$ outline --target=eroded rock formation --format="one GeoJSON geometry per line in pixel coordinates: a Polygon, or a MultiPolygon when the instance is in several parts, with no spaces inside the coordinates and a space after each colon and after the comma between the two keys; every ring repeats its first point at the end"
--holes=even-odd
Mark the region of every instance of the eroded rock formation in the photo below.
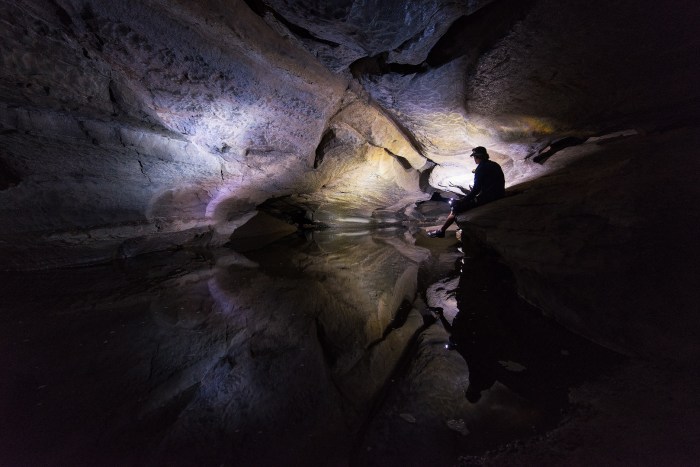
{"type": "MultiPolygon", "coordinates": [[[[281,37],[241,2],[203,5],[144,3],[112,5],[81,3],[8,3],[4,10],[3,61],[3,164],[11,190],[4,190],[5,237],[19,256],[9,250],[3,255],[6,267],[50,266],[132,255],[173,245],[192,243],[219,244],[255,213],[255,206],[272,197],[315,194],[326,185],[342,185],[340,178],[354,176],[354,183],[344,190],[354,194],[347,204],[361,209],[366,217],[378,208],[388,208],[405,198],[404,207],[422,196],[416,180],[426,161],[377,107],[350,90],[348,79],[332,73],[289,38],[281,37]],[[324,148],[325,158],[313,157],[324,134],[333,134],[333,148],[324,148]],[[372,194],[362,197],[365,185],[372,194]],[[403,175],[410,166],[415,175],[403,175]]],[[[338,195],[343,187],[327,191],[338,195]]]]}

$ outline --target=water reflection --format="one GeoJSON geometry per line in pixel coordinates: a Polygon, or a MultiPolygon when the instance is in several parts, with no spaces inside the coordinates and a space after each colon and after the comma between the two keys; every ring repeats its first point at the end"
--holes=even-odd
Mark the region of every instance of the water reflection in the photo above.
{"type": "Polygon", "coordinates": [[[393,319],[403,303],[412,303],[417,295],[420,267],[447,268],[430,250],[416,245],[414,236],[404,230],[355,236],[315,233],[312,239],[292,237],[253,251],[186,251],[135,259],[115,265],[4,277],[7,313],[2,314],[3,372],[2,401],[13,401],[2,413],[9,422],[2,432],[4,461],[52,464],[51,459],[85,458],[83,463],[112,461],[140,463],[217,465],[233,459],[250,465],[315,463],[318,459],[347,460],[353,439],[412,336],[424,324],[421,314],[411,308],[400,321],[393,319]]]}
{"type": "Polygon", "coordinates": [[[252,250],[181,250],[104,266],[1,277],[4,299],[0,325],[0,395],[3,423],[0,429],[0,464],[63,464],[65,459],[79,459],[72,464],[195,465],[322,465],[353,462],[374,466],[394,460],[438,459],[440,451],[453,461],[458,448],[483,449],[488,433],[499,432],[498,441],[511,440],[548,410],[534,407],[540,404],[562,406],[570,380],[559,378],[560,370],[580,354],[574,348],[564,357],[561,336],[526,313],[506,314],[515,304],[510,277],[483,256],[467,258],[456,298],[461,311],[457,319],[447,321],[460,354],[443,349],[448,337],[422,301],[424,289],[438,278],[455,274],[454,264],[460,257],[454,238],[434,239],[403,229],[368,232],[315,232],[311,237],[295,236],[252,250]],[[471,395],[488,394],[472,405],[463,393],[471,382],[471,395]],[[452,426],[464,427],[458,439],[444,435],[452,426]],[[511,371],[520,364],[526,371],[511,371]]]}
{"type": "Polygon", "coordinates": [[[569,408],[568,393],[570,389],[612,367],[619,359],[613,353],[600,348],[564,330],[519,298],[513,276],[507,267],[488,251],[467,244],[459,276],[446,278],[433,285],[428,292],[428,304],[441,325],[428,327],[421,335],[421,339],[410,360],[396,377],[395,386],[367,431],[357,461],[358,465],[384,466],[389,463],[419,465],[453,465],[458,456],[476,456],[506,443],[536,435],[556,426],[569,408]]]}
{"type": "Polygon", "coordinates": [[[472,248],[464,259],[458,289],[456,294],[458,310],[451,322],[438,309],[438,315],[450,336],[446,347],[459,353],[464,359],[469,369],[469,380],[465,395],[466,399],[474,404],[480,400],[483,392],[488,390],[498,381],[523,398],[554,415],[567,406],[567,389],[581,377],[582,364],[595,358],[590,352],[582,361],[580,352],[592,350],[591,345],[560,329],[554,329],[554,324],[543,318],[516,295],[512,273],[488,251],[472,248]]]}
{"type": "Polygon", "coordinates": [[[620,360],[614,353],[599,347],[561,328],[545,317],[519,297],[516,291],[517,287],[511,271],[490,252],[472,247],[464,259],[457,297],[459,312],[449,327],[456,350],[466,359],[470,372],[469,385],[465,395],[470,402],[477,403],[482,393],[498,381],[523,398],[536,404],[546,415],[557,417],[568,405],[568,389],[620,360]]]}

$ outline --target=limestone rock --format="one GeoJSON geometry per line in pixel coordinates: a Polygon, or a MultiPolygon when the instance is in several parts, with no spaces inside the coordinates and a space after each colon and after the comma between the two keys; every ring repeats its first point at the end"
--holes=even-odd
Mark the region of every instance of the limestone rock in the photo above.
{"type": "MultiPolygon", "coordinates": [[[[253,216],[257,205],[270,198],[317,191],[340,171],[368,170],[364,186],[374,186],[374,193],[347,200],[350,210],[360,208],[366,217],[378,208],[398,210],[423,195],[417,188],[417,174],[404,167],[391,168],[393,157],[403,157],[420,169],[423,160],[388,119],[375,109],[353,117],[351,132],[338,128],[344,151],[337,154],[340,163],[326,162],[321,175],[314,173],[314,153],[333,113],[341,107],[347,82],[331,73],[306,52],[273,31],[242,2],[235,2],[216,16],[217,3],[115,4],[65,2],[51,9],[11,3],[4,12],[2,106],[3,171],[8,179],[2,198],[4,268],[30,268],[99,261],[192,243],[216,245],[226,242],[230,234],[253,216]],[[373,180],[379,164],[380,179],[373,180]]],[[[334,202],[334,195],[319,195],[321,203],[334,202]]],[[[346,190],[359,194],[356,183],[350,182],[346,190]]]]}
{"type": "Polygon", "coordinates": [[[382,1],[376,0],[368,2],[345,1],[328,4],[323,2],[275,0],[264,3],[287,22],[305,31],[304,44],[333,70],[344,70],[357,58],[387,54],[389,62],[404,64],[418,64],[424,61],[432,47],[455,19],[462,15],[473,13],[489,1],[471,1],[464,4],[441,0],[426,1],[382,1]]]}

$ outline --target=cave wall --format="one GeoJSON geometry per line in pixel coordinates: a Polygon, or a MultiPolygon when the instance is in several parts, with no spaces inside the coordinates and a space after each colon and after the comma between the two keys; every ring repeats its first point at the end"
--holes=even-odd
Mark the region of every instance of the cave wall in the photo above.
{"type": "Polygon", "coordinates": [[[355,220],[398,221],[410,218],[410,203],[428,197],[433,190],[453,191],[472,182],[469,148],[483,144],[504,168],[509,186],[547,174],[551,169],[535,157],[562,138],[584,138],[616,130],[680,125],[697,118],[698,35],[693,32],[699,8],[687,1],[654,16],[652,2],[618,1],[599,13],[585,2],[570,2],[564,8],[552,1],[443,2],[310,2],[213,0],[196,4],[180,1],[123,2],[118,4],[71,0],[4,1],[2,29],[2,73],[0,77],[0,162],[3,268],[29,268],[98,261],[184,245],[220,245],[267,199],[284,197],[318,221],[334,224],[355,220]]]}
{"type": "Polygon", "coordinates": [[[431,185],[449,190],[449,183],[462,182],[472,166],[467,157],[472,146],[483,145],[504,168],[508,186],[544,175],[549,169],[529,160],[552,142],[568,136],[584,138],[629,128],[648,129],[681,125],[698,119],[698,89],[693,84],[700,75],[700,62],[694,57],[700,41],[694,25],[700,17],[700,8],[692,2],[681,2],[661,12],[654,2],[620,1],[608,4],[602,9],[591,8],[590,2],[558,2],[541,0],[534,2],[493,2],[472,15],[460,18],[446,35],[451,41],[437,44],[422,67],[398,70],[387,67],[368,71],[359,78],[368,92],[408,129],[428,157],[439,165],[431,174],[431,185]]]}
{"type": "Polygon", "coordinates": [[[412,192],[411,200],[421,195],[416,183],[395,182],[406,170],[400,163],[394,176],[391,160],[398,157],[420,168],[426,163],[391,121],[350,88],[347,78],[333,74],[297,43],[276,33],[242,1],[185,2],[33,2],[2,2],[2,71],[0,89],[3,188],[1,192],[3,268],[32,268],[91,262],[190,244],[209,245],[223,244],[231,233],[255,214],[255,207],[268,198],[313,193],[337,173],[358,170],[356,180],[378,186],[370,203],[360,195],[349,201],[349,210],[361,203],[367,216],[375,208],[392,206],[412,192]],[[327,156],[320,167],[315,159],[316,150],[333,116],[346,106],[362,107],[341,130],[343,150],[327,156]],[[384,177],[374,181],[377,169],[384,177]]]}

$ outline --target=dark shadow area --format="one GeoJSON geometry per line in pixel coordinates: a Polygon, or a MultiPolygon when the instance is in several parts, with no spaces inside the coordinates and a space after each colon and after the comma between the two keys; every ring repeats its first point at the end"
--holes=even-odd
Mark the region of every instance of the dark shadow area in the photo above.
{"type": "Polygon", "coordinates": [[[568,136],[550,142],[547,146],[540,151],[533,157],[533,161],[540,164],[544,164],[548,159],[558,152],[565,148],[582,144],[588,139],[574,136],[568,136]]]}
{"type": "Polygon", "coordinates": [[[534,2],[530,0],[502,0],[493,2],[470,15],[461,17],[455,21],[441,38],[433,47],[425,61],[430,67],[438,67],[467,54],[471,61],[493,46],[498,40],[510,32],[516,22],[520,20],[527,14],[534,2]]]}
{"type": "MultiPolygon", "coordinates": [[[[595,344],[568,331],[517,296],[515,280],[510,270],[500,261],[496,254],[466,240],[466,252],[456,295],[459,311],[450,323],[439,310],[437,315],[451,336],[446,347],[459,353],[467,364],[469,371],[469,384],[464,395],[471,404],[491,403],[485,396],[497,382],[503,385],[530,404],[538,414],[532,435],[556,427],[569,409],[569,390],[613,370],[625,361],[625,357],[595,344]]],[[[493,432],[472,430],[473,445],[468,448],[472,455],[503,442],[496,428],[493,432]]],[[[510,421],[500,420],[507,425],[510,421]]]]}
{"type": "Polygon", "coordinates": [[[392,152],[386,148],[384,148],[385,152],[394,158],[401,166],[404,170],[408,170],[412,169],[412,167],[409,161],[405,158],[392,152]]]}
{"type": "Polygon", "coordinates": [[[20,177],[0,158],[0,190],[5,190],[13,187],[19,184],[21,181],[20,177]]]}
{"type": "Polygon", "coordinates": [[[313,220],[313,206],[309,208],[291,201],[289,196],[275,198],[270,198],[257,207],[258,210],[268,214],[271,216],[281,220],[302,230],[312,229],[310,230],[325,228],[326,226],[313,220]]]}
{"type": "Polygon", "coordinates": [[[349,67],[351,73],[355,78],[359,79],[363,76],[368,75],[382,75],[392,73],[403,75],[408,75],[427,71],[428,68],[425,62],[417,65],[395,63],[387,62],[388,52],[383,52],[374,56],[363,57],[353,62],[349,67]]]}
{"type": "Polygon", "coordinates": [[[275,19],[281,23],[290,30],[293,34],[302,39],[309,39],[329,46],[335,48],[340,44],[319,38],[306,29],[302,27],[292,23],[266,4],[263,0],[245,0],[245,2],[253,12],[262,18],[268,13],[273,15],[275,19]]]}
{"type": "Polygon", "coordinates": [[[429,184],[431,174],[433,170],[436,165],[434,164],[428,168],[420,173],[419,182],[419,188],[424,192],[428,192],[435,189],[429,184]]]}
{"type": "Polygon", "coordinates": [[[315,154],[315,158],[313,167],[316,169],[320,166],[324,159],[325,154],[332,148],[332,144],[336,137],[335,131],[329,128],[323,135],[321,141],[316,149],[315,154]]]}

